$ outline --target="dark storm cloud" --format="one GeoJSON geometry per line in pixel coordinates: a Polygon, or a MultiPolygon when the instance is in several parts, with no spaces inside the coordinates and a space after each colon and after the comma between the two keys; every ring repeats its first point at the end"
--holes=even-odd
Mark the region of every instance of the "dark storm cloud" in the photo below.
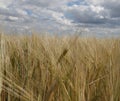
{"type": "Polygon", "coordinates": [[[104,6],[106,10],[107,9],[110,14],[111,18],[113,18],[120,17],[120,12],[119,14],[120,10],[120,1],[116,0],[111,1],[104,2],[103,1],[102,6],[104,6]]]}

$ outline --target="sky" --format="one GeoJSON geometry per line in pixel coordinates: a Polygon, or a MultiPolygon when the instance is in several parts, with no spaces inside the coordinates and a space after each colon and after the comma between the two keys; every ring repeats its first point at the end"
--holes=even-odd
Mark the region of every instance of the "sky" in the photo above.
{"type": "Polygon", "coordinates": [[[43,32],[45,31],[57,33],[57,32],[62,33],[67,33],[82,32],[80,31],[87,33],[96,33],[99,35],[119,35],[120,29],[120,0],[0,0],[0,28],[5,30],[9,32],[29,32],[34,31],[43,32]]]}

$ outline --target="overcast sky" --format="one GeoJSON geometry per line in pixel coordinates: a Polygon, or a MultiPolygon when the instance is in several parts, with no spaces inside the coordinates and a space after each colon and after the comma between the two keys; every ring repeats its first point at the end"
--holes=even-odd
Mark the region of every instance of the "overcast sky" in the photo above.
{"type": "Polygon", "coordinates": [[[89,31],[96,32],[103,33],[107,31],[108,32],[116,33],[120,32],[120,0],[0,0],[0,26],[1,28],[5,28],[6,30],[21,31],[28,31],[32,30],[41,31],[57,32],[58,31],[69,32],[76,31],[79,29],[83,29],[87,32],[91,32],[89,31]]]}

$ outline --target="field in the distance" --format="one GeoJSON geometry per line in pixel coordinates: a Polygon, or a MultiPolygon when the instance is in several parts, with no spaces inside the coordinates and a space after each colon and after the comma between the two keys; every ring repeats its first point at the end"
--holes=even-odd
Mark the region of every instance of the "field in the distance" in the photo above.
{"type": "Polygon", "coordinates": [[[53,36],[31,35],[7,35],[1,34],[0,37],[0,90],[1,92],[0,101],[120,101],[120,38],[110,38],[106,39],[94,38],[83,38],[76,36],[53,36]]]}

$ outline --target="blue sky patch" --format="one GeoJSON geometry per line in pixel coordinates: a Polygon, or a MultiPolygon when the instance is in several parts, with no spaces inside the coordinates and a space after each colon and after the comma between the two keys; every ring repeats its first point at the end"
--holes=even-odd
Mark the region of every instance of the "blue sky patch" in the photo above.
{"type": "Polygon", "coordinates": [[[30,17],[32,14],[32,10],[25,9],[27,10],[25,10],[30,17]]]}
{"type": "Polygon", "coordinates": [[[85,4],[85,1],[83,0],[75,0],[77,1],[68,2],[67,5],[70,6],[77,5],[81,5],[85,4]]]}

